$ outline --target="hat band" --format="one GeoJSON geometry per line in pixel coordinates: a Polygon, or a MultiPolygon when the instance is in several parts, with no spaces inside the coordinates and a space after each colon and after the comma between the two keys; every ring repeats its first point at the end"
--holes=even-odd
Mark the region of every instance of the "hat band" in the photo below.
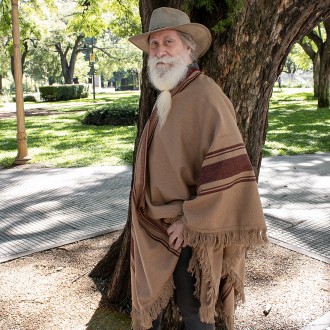
{"type": "Polygon", "coordinates": [[[170,26],[166,25],[165,26],[157,27],[150,30],[148,31],[150,32],[162,29],[166,28],[170,28],[170,26]]]}

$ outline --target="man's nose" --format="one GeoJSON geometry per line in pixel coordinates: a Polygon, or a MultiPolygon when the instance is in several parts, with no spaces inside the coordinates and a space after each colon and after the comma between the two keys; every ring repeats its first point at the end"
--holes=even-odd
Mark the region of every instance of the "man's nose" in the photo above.
{"type": "Polygon", "coordinates": [[[159,45],[157,48],[156,53],[155,55],[160,58],[161,57],[167,54],[167,51],[166,46],[162,45],[159,45]]]}

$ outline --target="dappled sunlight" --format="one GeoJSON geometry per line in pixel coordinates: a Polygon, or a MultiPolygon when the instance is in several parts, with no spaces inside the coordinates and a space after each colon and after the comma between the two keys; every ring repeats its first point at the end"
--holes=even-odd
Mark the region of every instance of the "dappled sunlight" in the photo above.
{"type": "Polygon", "coordinates": [[[121,228],[126,221],[127,214],[129,190],[131,177],[131,168],[126,166],[118,167],[107,167],[101,168],[50,169],[21,171],[14,169],[1,171],[2,186],[1,195],[2,205],[1,212],[2,220],[0,224],[0,238],[1,244],[0,261],[16,258],[21,255],[29,254],[39,249],[45,249],[81,239],[89,235],[96,235],[96,233],[105,232],[121,228]]]}
{"type": "Polygon", "coordinates": [[[329,239],[329,216],[330,212],[329,195],[329,173],[330,153],[318,153],[311,155],[304,155],[273,157],[263,159],[259,179],[259,191],[261,199],[270,237],[286,242],[306,251],[313,251],[324,257],[330,256],[328,250],[322,246],[329,239]]]}
{"type": "Polygon", "coordinates": [[[317,108],[317,101],[313,96],[312,92],[297,92],[296,88],[294,93],[289,89],[285,89],[285,92],[274,94],[270,102],[270,106],[266,142],[263,149],[263,155],[266,156],[288,155],[308,153],[314,153],[318,151],[330,151],[330,138],[329,134],[330,128],[330,116],[329,109],[322,108],[320,109],[317,108]]]}
{"type": "MultiPolygon", "coordinates": [[[[26,123],[28,150],[29,154],[32,158],[29,164],[40,164],[57,167],[70,167],[100,165],[119,165],[132,164],[134,144],[136,136],[136,126],[92,126],[82,125],[81,122],[87,110],[93,109],[98,105],[113,103],[121,103],[137,105],[139,98],[139,92],[116,92],[115,93],[96,94],[97,101],[92,103],[91,98],[85,99],[57,102],[39,102],[34,104],[35,115],[26,117],[26,123]],[[57,111],[51,113],[47,116],[38,116],[37,111],[45,110],[40,107],[49,108],[55,106],[57,111]]],[[[0,165],[7,167],[11,166],[17,154],[16,125],[15,116],[0,120],[0,165]]]]}

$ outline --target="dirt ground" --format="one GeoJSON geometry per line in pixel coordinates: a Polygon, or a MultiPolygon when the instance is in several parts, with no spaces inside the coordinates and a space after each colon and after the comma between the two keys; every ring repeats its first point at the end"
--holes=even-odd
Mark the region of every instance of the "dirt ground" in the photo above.
{"type": "MultiPolygon", "coordinates": [[[[68,330],[126,330],[130,329],[130,320],[128,316],[115,313],[99,307],[100,295],[88,274],[107,251],[112,242],[119,236],[118,232],[78,242],[0,264],[0,330],[55,330],[59,329],[68,330]]],[[[238,308],[236,313],[235,330],[298,330],[329,311],[330,301],[330,266],[324,263],[270,243],[268,246],[249,251],[247,264],[246,303],[238,308]],[[268,315],[263,314],[266,307],[270,310],[268,315]]]]}

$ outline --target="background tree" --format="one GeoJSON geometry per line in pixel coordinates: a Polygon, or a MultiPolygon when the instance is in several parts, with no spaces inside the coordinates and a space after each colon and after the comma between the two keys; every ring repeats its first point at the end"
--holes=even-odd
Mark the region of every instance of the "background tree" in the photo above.
{"type": "MultiPolygon", "coordinates": [[[[262,149],[266,135],[268,106],[274,83],[282,70],[286,58],[294,43],[307,33],[320,22],[325,20],[330,14],[330,0],[276,0],[272,1],[254,0],[230,0],[222,1],[200,0],[172,1],[148,0],[140,0],[140,11],[143,31],[147,31],[151,14],[154,9],[163,6],[173,7],[185,10],[194,22],[202,23],[210,28],[212,32],[212,44],[209,50],[200,60],[201,69],[209,75],[217,82],[232,101],[236,112],[238,125],[247,148],[248,153],[257,176],[261,165],[262,149]]],[[[99,286],[102,293],[103,302],[122,308],[130,302],[129,266],[130,216],[123,232],[119,239],[113,244],[105,257],[99,262],[90,275],[99,286]]],[[[146,74],[146,56],[144,56],[142,87],[142,92],[140,100],[140,113],[138,127],[138,140],[142,130],[151,112],[157,93],[150,87],[146,74]]],[[[173,314],[171,303],[165,313],[165,321],[162,329],[179,329],[180,325],[178,321],[177,314],[173,314]]]]}
{"type": "Polygon", "coordinates": [[[303,71],[311,71],[313,67],[313,63],[309,56],[306,53],[299,43],[296,43],[291,50],[289,55],[288,55],[287,59],[290,58],[296,63],[297,68],[303,71]]]}
{"type": "MultiPolygon", "coordinates": [[[[137,1],[108,1],[104,0],[96,1],[84,1],[80,0],[72,1],[66,1],[62,0],[57,2],[58,9],[53,21],[50,37],[60,58],[63,76],[66,84],[71,84],[73,81],[75,67],[79,54],[86,51],[85,37],[97,37],[98,41],[103,34],[110,30],[118,36],[125,36],[138,28],[137,23],[137,13],[134,14],[134,8],[137,8],[137,1]],[[66,9],[65,14],[61,9],[65,7],[66,9]]],[[[105,49],[96,44],[95,48],[105,49]]]]}
{"type": "MultiPolygon", "coordinates": [[[[21,52],[22,72],[24,72],[25,66],[25,61],[30,50],[36,46],[41,37],[41,33],[44,29],[46,16],[41,8],[44,8],[51,4],[51,0],[34,0],[30,2],[23,1],[20,6],[20,22],[21,52]]],[[[5,47],[11,59],[11,70],[13,74],[13,48],[11,33],[11,8],[10,1],[4,0],[0,4],[0,22],[1,26],[0,31],[0,36],[3,36],[6,40],[5,47]]]]}
{"type": "Polygon", "coordinates": [[[324,23],[318,25],[315,29],[311,31],[299,42],[302,47],[313,62],[314,86],[314,94],[318,99],[318,107],[328,107],[330,104],[330,83],[329,85],[330,77],[330,17],[323,22],[324,23]]]}
{"type": "Polygon", "coordinates": [[[9,70],[10,61],[8,61],[8,57],[6,46],[8,42],[8,37],[10,33],[11,22],[10,9],[10,2],[8,1],[3,1],[0,5],[0,96],[3,92],[3,88],[2,83],[4,77],[6,77],[7,73],[9,70]]]}
{"type": "Polygon", "coordinates": [[[292,53],[290,53],[287,58],[283,67],[282,73],[283,71],[289,75],[289,81],[291,84],[291,81],[294,75],[298,68],[296,61],[294,61],[290,55],[292,53]]]}
{"type": "Polygon", "coordinates": [[[0,95],[3,94],[3,82],[2,84],[3,78],[4,78],[8,75],[7,74],[10,70],[10,62],[8,54],[6,48],[7,40],[6,42],[6,37],[0,37],[0,95]]]}
{"type": "MultiPolygon", "coordinates": [[[[20,7],[21,43],[23,71],[27,65],[29,78],[34,72],[38,81],[45,81],[46,76],[41,79],[40,74],[47,74],[50,82],[61,82],[58,73],[58,63],[59,63],[65,83],[72,83],[74,76],[78,76],[79,80],[84,81],[84,74],[88,73],[88,65],[83,58],[86,52],[85,37],[97,37],[98,43],[95,49],[102,60],[95,66],[97,70],[104,63],[102,70],[105,71],[106,65],[115,69],[120,66],[124,68],[137,67],[139,60],[138,51],[127,42],[124,37],[140,31],[140,21],[138,13],[138,1],[96,0],[33,0],[29,1],[22,1],[20,7]],[[109,33],[114,37],[108,44],[106,37],[109,33]],[[54,50],[58,58],[54,59],[54,50]],[[53,68],[48,64],[53,62],[53,68]]],[[[0,58],[10,56],[12,50],[11,31],[11,9],[10,0],[1,0],[0,5],[0,39],[5,48],[0,48],[0,58]]],[[[0,80],[5,76],[5,72],[1,71],[0,80]]],[[[2,68],[7,68],[2,64],[2,68]]]]}
{"type": "MultiPolygon", "coordinates": [[[[21,45],[20,46],[21,52],[22,72],[24,73],[26,65],[26,60],[30,52],[37,47],[38,43],[42,40],[42,32],[46,31],[47,23],[46,24],[48,10],[52,8],[54,0],[32,0],[30,1],[21,1],[19,8],[21,45]]],[[[0,40],[1,45],[0,50],[1,65],[0,83],[2,79],[1,76],[4,77],[13,72],[14,64],[13,53],[12,32],[11,7],[10,0],[2,0],[0,3],[0,40]],[[6,63],[10,64],[9,68],[6,63]]]]}
{"type": "Polygon", "coordinates": [[[53,52],[53,48],[49,49],[49,46],[44,42],[39,42],[36,48],[32,49],[26,62],[25,75],[30,77],[34,84],[34,90],[40,85],[51,84],[55,82],[59,83],[62,82],[61,71],[61,67],[59,59],[57,53],[53,52]]]}
{"type": "Polygon", "coordinates": [[[298,81],[299,79],[297,76],[295,77],[295,73],[300,70],[300,72],[302,71],[306,72],[307,71],[311,71],[313,68],[313,64],[310,58],[309,57],[300,45],[299,43],[295,43],[286,59],[285,63],[283,67],[282,73],[287,73],[289,80],[288,85],[290,86],[293,79],[296,78],[298,81]]]}
{"type": "Polygon", "coordinates": [[[142,68],[142,62],[141,53],[126,39],[119,37],[109,30],[104,32],[100,37],[95,48],[95,52],[97,57],[97,60],[95,68],[97,74],[101,75],[107,80],[113,77],[117,80],[116,78],[119,78],[118,73],[115,78],[113,73],[117,71],[120,72],[126,70],[134,69],[138,69],[142,68]]]}

